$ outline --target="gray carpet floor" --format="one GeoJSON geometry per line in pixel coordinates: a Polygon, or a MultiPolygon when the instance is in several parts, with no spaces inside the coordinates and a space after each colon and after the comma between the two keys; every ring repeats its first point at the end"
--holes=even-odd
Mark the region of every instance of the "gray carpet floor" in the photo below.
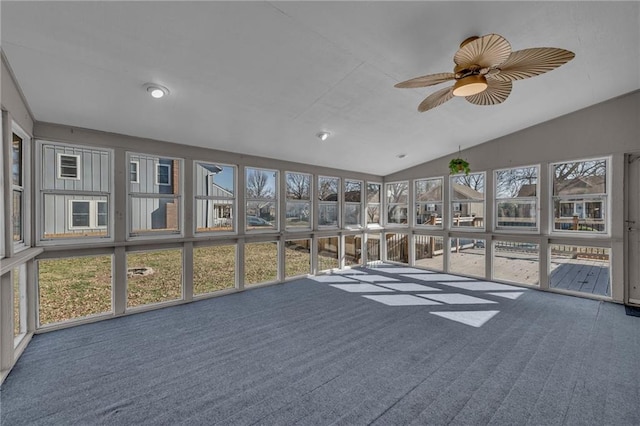
{"type": "Polygon", "coordinates": [[[416,270],[364,269],[367,274],[326,277],[323,282],[307,279],[35,336],[0,390],[0,418],[2,425],[165,425],[253,425],[361,425],[448,424],[459,425],[640,425],[640,318],[626,315],[622,305],[515,288],[494,288],[486,281],[460,280],[439,274],[407,274],[416,270]],[[400,283],[414,283],[408,286],[383,287],[400,283]]]}

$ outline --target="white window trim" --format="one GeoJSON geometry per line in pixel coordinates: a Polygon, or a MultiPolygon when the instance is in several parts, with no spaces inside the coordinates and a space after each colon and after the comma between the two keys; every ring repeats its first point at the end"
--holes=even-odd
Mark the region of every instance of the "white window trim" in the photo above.
{"type": "Polygon", "coordinates": [[[340,229],[342,222],[342,216],[341,205],[340,201],[342,196],[342,178],[333,176],[323,176],[318,176],[317,187],[319,193],[320,191],[320,179],[332,179],[338,181],[336,188],[337,192],[336,201],[327,201],[318,199],[318,220],[320,217],[320,205],[335,205],[337,210],[336,215],[336,225],[322,225],[318,223],[318,229],[340,229]]]}
{"type": "Polygon", "coordinates": [[[309,173],[293,171],[286,170],[288,171],[284,171],[284,179],[285,201],[285,210],[284,214],[285,220],[285,226],[284,224],[286,230],[298,231],[311,230],[313,226],[314,213],[313,208],[313,197],[314,193],[313,182],[314,184],[313,174],[309,173]],[[309,199],[293,199],[288,197],[287,184],[287,174],[295,174],[308,176],[309,180],[309,199]],[[309,211],[309,222],[308,226],[302,226],[298,227],[294,226],[287,226],[286,221],[286,215],[288,204],[289,202],[296,203],[307,203],[309,211]]]}
{"type": "Polygon", "coordinates": [[[147,240],[152,241],[170,238],[183,237],[185,226],[187,222],[184,213],[183,192],[184,194],[184,159],[176,157],[170,157],[159,154],[126,151],[126,161],[131,161],[131,157],[140,159],[158,161],[159,159],[177,161],[179,162],[179,172],[177,189],[179,193],[171,194],[162,194],[151,192],[131,190],[131,185],[127,185],[126,192],[127,197],[126,210],[127,212],[126,217],[127,241],[134,241],[147,240]],[[155,231],[151,232],[147,231],[137,232],[133,233],[132,226],[133,221],[131,217],[132,201],[133,198],[146,198],[168,200],[173,200],[178,206],[178,230],[155,231]]]}
{"type": "Polygon", "coordinates": [[[494,178],[493,182],[494,188],[493,195],[494,193],[494,220],[493,222],[494,232],[501,233],[519,233],[526,234],[539,233],[541,224],[540,211],[540,180],[541,168],[539,164],[537,165],[530,165],[520,166],[498,169],[494,170],[494,178]],[[537,168],[536,183],[536,195],[532,197],[524,197],[502,198],[497,197],[498,172],[515,169],[533,168],[533,167],[537,168]],[[525,201],[535,201],[536,218],[535,227],[519,229],[523,227],[507,226],[498,226],[498,202],[512,202],[525,201]]]}
{"type": "Polygon", "coordinates": [[[487,219],[486,215],[487,211],[486,206],[486,185],[487,181],[486,176],[486,171],[481,172],[473,172],[469,175],[474,175],[481,174],[483,177],[483,193],[482,191],[483,199],[481,200],[470,200],[466,199],[462,200],[454,198],[453,180],[458,177],[465,176],[464,174],[451,175],[449,179],[449,204],[451,207],[451,213],[448,222],[450,231],[460,232],[486,232],[486,227],[487,219]],[[482,203],[483,207],[483,227],[453,227],[454,218],[454,203],[482,203]]]}
{"type": "Polygon", "coordinates": [[[279,231],[280,227],[280,208],[281,210],[280,201],[280,170],[246,166],[243,171],[245,179],[244,180],[244,204],[245,212],[243,220],[245,233],[270,233],[279,231]],[[274,198],[256,198],[248,197],[247,184],[247,170],[249,169],[263,171],[269,173],[273,172],[275,180],[274,191],[274,198]],[[276,211],[274,228],[268,229],[260,229],[256,228],[250,229],[246,219],[247,215],[247,206],[249,202],[256,202],[273,203],[276,211]]]}
{"type": "Polygon", "coordinates": [[[80,180],[81,172],[81,168],[80,155],[75,154],[57,153],[57,177],[60,179],[76,180],[80,180]],[[76,176],[62,176],[62,156],[67,157],[71,157],[75,158],[76,164],[76,176]]]}
{"type": "MultiPolygon", "coordinates": [[[[35,176],[37,200],[35,204],[36,210],[35,209],[36,244],[40,246],[58,245],[68,245],[87,244],[114,240],[114,230],[113,226],[114,210],[113,196],[114,180],[114,150],[109,148],[64,143],[48,140],[38,139],[36,142],[36,162],[42,165],[43,157],[43,150],[45,146],[64,147],[68,147],[91,150],[99,150],[100,152],[108,154],[109,164],[109,191],[105,192],[79,191],[74,191],[50,189],[43,190],[43,178],[42,167],[35,167],[35,176]],[[96,200],[107,202],[108,206],[108,210],[107,227],[98,229],[107,229],[106,235],[102,236],[83,236],[80,234],[66,238],[48,238],[44,236],[45,227],[44,220],[44,200],[45,194],[58,195],[65,195],[79,197],[100,197],[106,199],[96,200]]],[[[64,218],[65,223],[68,228],[68,219],[64,218]]]]}
{"type": "Polygon", "coordinates": [[[611,212],[612,206],[610,200],[612,178],[612,173],[611,169],[612,159],[611,155],[604,157],[600,157],[576,159],[571,159],[549,163],[548,170],[549,201],[548,212],[549,221],[548,225],[550,235],[563,236],[570,236],[573,238],[602,238],[611,237],[611,212]],[[605,193],[581,194],[582,197],[594,200],[598,199],[602,199],[605,204],[605,231],[598,231],[592,232],[584,231],[556,230],[554,224],[555,219],[554,208],[556,199],[561,203],[565,198],[569,201],[575,201],[577,195],[563,196],[555,196],[554,193],[555,166],[559,164],[583,162],[588,162],[590,161],[605,161],[606,172],[605,175],[605,193]]]}
{"type": "Polygon", "coordinates": [[[135,175],[136,179],[134,180],[130,180],[130,183],[140,183],[139,178],[140,162],[137,160],[130,160],[129,165],[130,163],[129,174],[129,180],[131,177],[131,172],[132,174],[131,165],[135,165],[135,175]]]}
{"type": "Polygon", "coordinates": [[[436,177],[415,179],[413,182],[414,191],[413,196],[414,200],[413,205],[415,210],[413,217],[414,222],[413,226],[417,228],[430,229],[443,229],[445,221],[444,214],[444,187],[445,181],[444,176],[438,176],[436,177]],[[430,181],[433,180],[440,180],[441,184],[441,200],[432,200],[422,201],[418,202],[418,195],[417,186],[418,182],[425,181],[430,181]],[[436,211],[429,209],[430,205],[441,205],[441,225],[417,224],[417,207],[418,203],[428,205],[426,211],[436,211]]]}
{"type": "Polygon", "coordinates": [[[171,186],[171,165],[167,164],[163,164],[157,163],[155,165],[155,184],[159,186],[171,186]],[[167,174],[168,182],[166,183],[162,183],[158,180],[160,175],[159,171],[161,167],[163,167],[167,169],[167,174]]]}
{"type": "Polygon", "coordinates": [[[408,228],[411,222],[411,215],[409,202],[410,184],[410,180],[404,180],[402,181],[386,182],[384,185],[384,204],[383,202],[384,210],[384,223],[386,227],[391,228],[408,228]],[[390,203],[388,200],[387,185],[399,184],[397,183],[406,183],[407,189],[407,203],[390,203]],[[388,219],[389,207],[394,205],[397,206],[406,206],[406,223],[389,223],[388,219]]]}
{"type": "Polygon", "coordinates": [[[194,195],[193,206],[193,236],[200,237],[213,234],[218,235],[235,235],[238,231],[238,225],[237,212],[238,214],[237,204],[238,170],[238,166],[221,163],[215,163],[203,161],[194,161],[193,174],[193,185],[195,186],[197,181],[198,165],[201,164],[214,165],[231,168],[233,171],[233,197],[198,195],[194,187],[194,195]],[[197,204],[198,200],[223,201],[232,201],[231,205],[233,215],[232,220],[232,231],[197,231],[197,204]]]}
{"type": "Polygon", "coordinates": [[[360,216],[358,224],[346,224],[346,216],[342,218],[342,222],[346,229],[354,230],[358,230],[363,228],[363,218],[364,210],[363,212],[364,181],[355,179],[349,179],[345,178],[344,182],[342,198],[343,202],[344,202],[343,215],[346,215],[347,206],[360,206],[360,216]],[[347,202],[345,198],[346,196],[346,190],[347,182],[355,182],[360,184],[360,202],[347,202]]]}
{"type": "MultiPolygon", "coordinates": [[[[22,175],[22,186],[14,186],[11,174],[7,183],[10,189],[8,204],[7,209],[8,216],[6,219],[11,222],[13,206],[13,189],[21,191],[22,195],[22,209],[21,213],[22,227],[22,240],[18,241],[13,241],[13,224],[11,224],[10,235],[6,236],[12,245],[14,254],[30,247],[32,239],[29,224],[33,215],[32,211],[31,196],[31,181],[30,174],[26,172],[26,166],[30,163],[31,155],[31,137],[16,123],[12,121],[11,126],[12,132],[22,139],[22,163],[21,167],[22,175]]],[[[11,144],[10,146],[8,156],[9,165],[12,165],[11,144]]],[[[9,173],[12,173],[10,166],[9,173]]]]}
{"type": "MultiPolygon", "coordinates": [[[[99,203],[104,203],[108,205],[108,201],[104,200],[94,200],[78,199],[69,200],[69,205],[68,226],[69,230],[84,230],[103,229],[107,229],[108,225],[103,225],[98,225],[98,207],[97,207],[99,203]],[[89,203],[89,226],[73,226],[73,203],[89,203]]],[[[108,224],[108,216],[107,217],[107,224],[108,224]]],[[[108,209],[106,214],[108,215],[108,209]]]]}
{"type": "Polygon", "coordinates": [[[378,229],[382,228],[382,215],[383,217],[382,206],[383,192],[384,184],[377,182],[368,182],[368,180],[365,184],[364,197],[365,195],[365,209],[364,213],[365,219],[364,219],[366,227],[370,229],[378,229]],[[379,202],[368,202],[368,185],[379,185],[379,202]],[[378,205],[378,222],[368,222],[368,207],[374,205],[378,205]]]}

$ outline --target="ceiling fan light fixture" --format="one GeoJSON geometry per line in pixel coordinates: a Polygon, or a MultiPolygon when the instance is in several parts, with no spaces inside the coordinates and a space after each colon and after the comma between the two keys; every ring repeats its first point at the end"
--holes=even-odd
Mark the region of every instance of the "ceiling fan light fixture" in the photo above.
{"type": "Polygon", "coordinates": [[[456,81],[454,85],[453,92],[454,96],[464,97],[474,95],[480,93],[485,90],[488,86],[486,79],[483,75],[469,75],[471,76],[464,77],[456,81]]]}

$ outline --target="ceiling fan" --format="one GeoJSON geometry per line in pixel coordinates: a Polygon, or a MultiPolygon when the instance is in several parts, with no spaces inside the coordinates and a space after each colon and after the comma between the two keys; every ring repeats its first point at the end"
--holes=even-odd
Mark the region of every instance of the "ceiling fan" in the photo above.
{"type": "Polygon", "coordinates": [[[497,34],[490,34],[479,37],[475,36],[464,39],[454,57],[455,66],[452,73],[431,74],[415,78],[396,84],[395,88],[417,88],[435,85],[455,79],[454,85],[435,92],[422,101],[418,107],[418,111],[423,112],[439,106],[456,96],[465,98],[468,102],[478,105],[493,105],[501,103],[507,99],[512,89],[512,82],[536,76],[552,70],[566,63],[576,56],[573,52],[558,48],[534,48],[512,51],[510,43],[503,37],[497,34]]]}

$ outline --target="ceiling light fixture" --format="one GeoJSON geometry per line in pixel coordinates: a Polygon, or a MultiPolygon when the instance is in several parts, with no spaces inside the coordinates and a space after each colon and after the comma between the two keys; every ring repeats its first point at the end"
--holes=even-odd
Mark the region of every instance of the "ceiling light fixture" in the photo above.
{"type": "Polygon", "coordinates": [[[485,90],[488,86],[486,79],[483,75],[469,75],[471,76],[464,77],[456,81],[454,85],[453,92],[454,96],[464,97],[474,95],[480,93],[485,90]]]}
{"type": "Polygon", "coordinates": [[[324,142],[330,135],[330,132],[322,131],[318,133],[316,135],[320,140],[324,142]]]}
{"type": "Polygon", "coordinates": [[[145,83],[144,87],[149,94],[154,98],[159,99],[169,94],[169,90],[165,87],[157,84],[149,83],[145,83]]]}

